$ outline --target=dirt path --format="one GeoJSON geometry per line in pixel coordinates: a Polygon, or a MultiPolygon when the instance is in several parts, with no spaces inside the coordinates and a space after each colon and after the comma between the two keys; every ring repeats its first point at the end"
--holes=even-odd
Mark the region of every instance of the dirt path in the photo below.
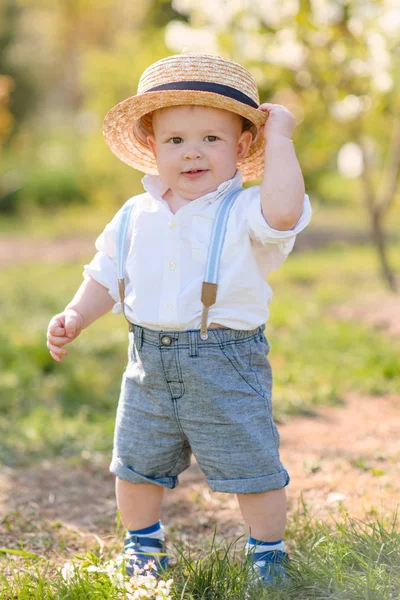
{"type": "MultiPolygon", "coordinates": [[[[282,459],[291,474],[291,482],[288,488],[289,513],[298,512],[303,497],[310,514],[319,519],[326,519],[338,514],[343,506],[354,517],[364,518],[369,514],[385,514],[395,509],[400,497],[400,435],[399,410],[400,396],[365,398],[355,395],[349,395],[343,408],[322,408],[316,418],[294,417],[286,424],[280,426],[282,459]]],[[[44,462],[42,466],[23,470],[8,470],[2,474],[0,508],[3,517],[0,546],[16,548],[22,543],[25,550],[63,562],[85,548],[104,544],[110,550],[116,549],[114,483],[105,463],[66,468],[62,461],[55,464],[44,462]]],[[[196,548],[200,541],[210,537],[217,525],[219,534],[233,539],[244,533],[235,497],[227,494],[211,493],[196,463],[182,475],[180,486],[166,493],[164,519],[170,539],[188,541],[196,548]]]]}
{"type": "Polygon", "coordinates": [[[28,262],[57,262],[62,261],[66,262],[79,259],[84,257],[89,258],[93,256],[95,252],[94,241],[97,236],[81,237],[62,237],[51,240],[39,238],[27,238],[23,236],[14,236],[8,236],[0,237],[0,266],[6,266],[28,262]]]}

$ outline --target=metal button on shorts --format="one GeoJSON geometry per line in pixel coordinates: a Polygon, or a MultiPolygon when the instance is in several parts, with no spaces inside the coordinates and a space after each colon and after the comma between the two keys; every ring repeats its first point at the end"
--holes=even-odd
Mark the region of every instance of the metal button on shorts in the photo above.
{"type": "Polygon", "coordinates": [[[161,338],[161,344],[165,346],[170,346],[172,343],[172,339],[171,337],[167,335],[163,335],[161,338]]]}

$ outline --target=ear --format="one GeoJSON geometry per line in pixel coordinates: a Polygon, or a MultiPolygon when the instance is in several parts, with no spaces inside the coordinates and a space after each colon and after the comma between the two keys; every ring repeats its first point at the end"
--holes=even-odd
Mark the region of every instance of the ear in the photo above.
{"type": "Polygon", "coordinates": [[[156,143],[154,137],[155,136],[150,135],[148,136],[147,137],[147,143],[151,150],[156,160],[157,157],[156,148],[156,143]]]}
{"type": "Polygon", "coordinates": [[[246,129],[241,135],[238,141],[237,154],[238,160],[242,160],[246,157],[248,153],[253,140],[252,133],[246,129]]]}

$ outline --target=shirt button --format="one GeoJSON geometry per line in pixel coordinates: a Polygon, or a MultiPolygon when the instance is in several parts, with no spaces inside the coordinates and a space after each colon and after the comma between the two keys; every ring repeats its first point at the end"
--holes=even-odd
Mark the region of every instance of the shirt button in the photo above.
{"type": "Polygon", "coordinates": [[[172,310],[172,305],[170,304],[166,304],[166,309],[168,310],[172,310]]]}
{"type": "Polygon", "coordinates": [[[170,221],[169,224],[168,223],[170,229],[172,229],[176,228],[176,224],[175,221],[170,221]]]}
{"type": "Polygon", "coordinates": [[[174,270],[176,265],[174,262],[170,262],[168,263],[168,267],[170,270],[174,270]]]}

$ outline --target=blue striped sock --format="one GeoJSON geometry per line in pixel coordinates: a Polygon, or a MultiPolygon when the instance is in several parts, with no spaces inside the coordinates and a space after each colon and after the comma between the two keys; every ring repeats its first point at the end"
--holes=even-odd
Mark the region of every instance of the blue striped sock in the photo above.
{"type": "Polygon", "coordinates": [[[129,535],[139,535],[142,537],[150,537],[154,539],[163,539],[164,537],[163,528],[160,520],[151,526],[138,530],[128,530],[129,535]]]}
{"type": "Polygon", "coordinates": [[[160,520],[158,522],[149,527],[137,530],[128,530],[125,542],[125,551],[129,550],[131,546],[131,540],[130,536],[140,536],[141,540],[141,544],[140,553],[149,553],[154,554],[154,547],[146,546],[145,541],[146,538],[151,539],[156,539],[164,542],[164,530],[160,520]]]}
{"type": "Polygon", "coordinates": [[[281,551],[284,552],[285,546],[283,540],[279,540],[274,542],[267,542],[253,538],[253,537],[249,536],[247,543],[245,548],[247,553],[254,551],[259,552],[281,551]]]}

